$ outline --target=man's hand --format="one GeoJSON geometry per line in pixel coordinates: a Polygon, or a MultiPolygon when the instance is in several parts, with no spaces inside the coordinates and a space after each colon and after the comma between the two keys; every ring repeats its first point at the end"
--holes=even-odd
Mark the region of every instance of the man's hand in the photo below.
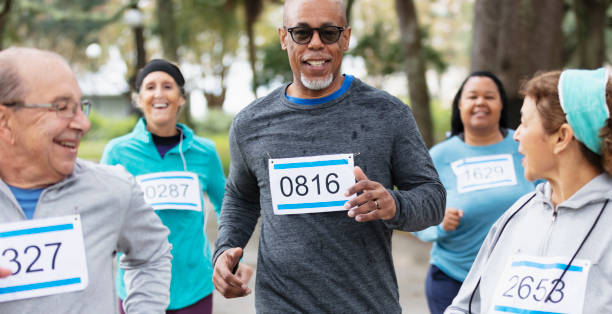
{"type": "Polygon", "coordinates": [[[10,269],[6,268],[1,268],[0,266],[0,278],[4,278],[9,276],[13,273],[12,272],[10,269]]]}
{"type": "Polygon", "coordinates": [[[236,275],[242,282],[247,283],[248,283],[253,274],[254,271],[252,267],[244,263],[240,263],[238,269],[236,273],[236,275]]]}
{"type": "Polygon", "coordinates": [[[213,281],[216,289],[226,298],[233,298],[245,296],[251,293],[251,291],[247,284],[253,272],[252,269],[244,264],[240,264],[236,274],[231,273],[233,268],[238,264],[243,252],[242,248],[237,247],[225,251],[218,257],[214,266],[213,281]]]}
{"type": "Polygon", "coordinates": [[[357,222],[365,222],[379,219],[388,220],[394,218],[396,213],[396,207],[395,200],[383,185],[377,182],[369,180],[360,167],[356,166],[354,172],[357,183],[349,188],[345,193],[345,197],[353,194],[363,192],[362,194],[347,202],[344,206],[348,209],[348,217],[354,217],[357,222]]]}
{"type": "Polygon", "coordinates": [[[442,224],[442,228],[447,232],[455,230],[458,226],[460,221],[464,214],[464,211],[460,209],[454,208],[447,208],[445,212],[444,218],[442,224]]]}

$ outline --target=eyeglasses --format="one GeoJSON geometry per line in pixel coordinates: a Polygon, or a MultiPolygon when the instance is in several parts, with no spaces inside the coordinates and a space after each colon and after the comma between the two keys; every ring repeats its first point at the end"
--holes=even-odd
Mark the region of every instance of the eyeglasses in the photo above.
{"type": "Polygon", "coordinates": [[[75,116],[78,108],[87,116],[89,115],[92,105],[89,100],[83,100],[77,105],[75,102],[67,100],[59,100],[54,103],[44,104],[27,104],[20,102],[16,102],[5,104],[4,105],[8,107],[14,107],[37,108],[43,108],[54,109],[58,117],[69,119],[75,116]]]}
{"type": "Polygon", "coordinates": [[[337,42],[340,38],[341,34],[345,29],[344,27],[334,26],[325,26],[317,28],[312,28],[308,26],[298,26],[296,27],[287,28],[287,30],[291,35],[292,40],[296,43],[302,45],[308,44],[311,40],[315,31],[317,31],[319,35],[320,40],[325,44],[332,44],[337,42]]]}

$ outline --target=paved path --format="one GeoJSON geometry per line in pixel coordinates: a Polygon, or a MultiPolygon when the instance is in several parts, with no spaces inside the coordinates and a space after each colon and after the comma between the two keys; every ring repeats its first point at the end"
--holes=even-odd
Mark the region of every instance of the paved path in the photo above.
{"type": "MultiPolygon", "coordinates": [[[[429,252],[431,245],[423,243],[408,233],[395,231],[392,240],[393,258],[400,291],[400,303],[404,313],[411,314],[427,314],[428,310],[424,294],[424,279],[428,266],[429,252]]],[[[254,276],[250,281],[249,285],[253,291],[249,296],[236,299],[226,299],[216,291],[213,298],[214,302],[214,308],[213,313],[218,314],[248,314],[255,313],[254,304],[254,276]]],[[[259,233],[259,225],[256,229],[245,250],[244,261],[255,268],[256,268],[259,233]]],[[[217,225],[216,220],[212,214],[207,225],[207,234],[213,242],[217,237],[217,225]]]]}

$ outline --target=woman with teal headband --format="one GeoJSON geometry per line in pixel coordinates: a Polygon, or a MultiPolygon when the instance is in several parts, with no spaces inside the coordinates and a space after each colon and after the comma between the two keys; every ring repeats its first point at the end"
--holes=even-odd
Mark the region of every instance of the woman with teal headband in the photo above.
{"type": "Polygon", "coordinates": [[[524,157],[522,162],[527,180],[543,179],[547,181],[538,185],[535,192],[523,196],[493,225],[459,293],[444,313],[612,313],[612,298],[608,291],[612,281],[612,229],[607,224],[612,218],[612,153],[612,121],[609,116],[612,105],[612,88],[607,71],[603,68],[596,70],[570,70],[540,74],[527,82],[521,90],[525,98],[521,112],[521,123],[514,136],[519,143],[519,151],[524,157]]]}

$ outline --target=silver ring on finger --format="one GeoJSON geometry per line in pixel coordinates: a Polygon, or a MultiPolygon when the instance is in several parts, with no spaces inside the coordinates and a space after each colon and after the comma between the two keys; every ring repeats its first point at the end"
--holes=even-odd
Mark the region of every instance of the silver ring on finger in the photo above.
{"type": "Polygon", "coordinates": [[[376,210],[380,209],[380,207],[379,203],[377,199],[374,200],[375,208],[376,210]]]}

